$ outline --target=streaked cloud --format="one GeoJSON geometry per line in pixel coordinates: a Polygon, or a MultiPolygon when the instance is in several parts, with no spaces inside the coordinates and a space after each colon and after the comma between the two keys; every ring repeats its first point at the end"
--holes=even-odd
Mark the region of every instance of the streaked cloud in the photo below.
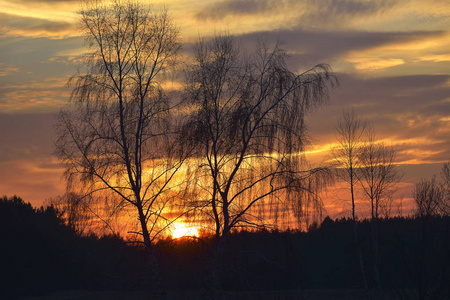
{"type": "Polygon", "coordinates": [[[321,1],[305,0],[301,1],[297,0],[286,0],[282,1],[276,0],[227,0],[223,1],[218,1],[207,5],[196,14],[197,20],[219,20],[224,19],[230,16],[244,16],[264,14],[284,13],[288,13],[295,10],[304,23],[323,24],[324,21],[328,23],[342,22],[350,18],[361,18],[366,16],[380,13],[396,5],[399,1],[392,0],[376,1],[338,0],[325,0],[321,1]]]}
{"type": "Polygon", "coordinates": [[[330,0],[320,1],[308,0],[308,10],[301,18],[306,22],[321,26],[329,26],[342,25],[357,19],[363,19],[372,16],[377,16],[396,6],[401,1],[391,0],[369,1],[347,0],[330,0]]]}
{"type": "Polygon", "coordinates": [[[2,20],[0,24],[0,33],[4,36],[17,36],[40,37],[44,37],[61,38],[69,36],[77,35],[73,24],[69,22],[59,21],[53,21],[45,19],[4,13],[0,13],[0,19],[2,20]]]}
{"type": "Polygon", "coordinates": [[[214,2],[205,6],[205,7],[196,14],[197,20],[203,20],[207,19],[218,20],[223,19],[231,15],[247,15],[265,13],[269,11],[278,11],[284,7],[287,3],[285,2],[294,2],[292,1],[286,1],[264,0],[230,0],[224,1],[214,2]]]}
{"type": "MultiPolygon", "coordinates": [[[[337,74],[341,81],[341,86],[336,89],[328,106],[323,107],[307,117],[311,136],[314,138],[314,149],[330,149],[332,144],[335,140],[335,128],[338,119],[342,114],[343,109],[353,107],[356,113],[363,119],[367,119],[374,128],[380,140],[397,147],[399,151],[398,159],[401,164],[418,164],[441,163],[450,159],[450,120],[449,116],[450,108],[450,75],[418,75],[365,78],[354,74],[337,74]]],[[[318,155],[312,158],[319,163],[322,158],[318,155]]],[[[328,156],[325,150],[321,156],[328,156]]]]}
{"type": "MultiPolygon", "coordinates": [[[[399,69],[398,73],[419,74],[424,72],[423,62],[443,63],[450,61],[450,57],[447,52],[450,47],[450,32],[443,31],[437,32],[424,32],[415,38],[398,37],[385,44],[374,45],[374,47],[363,49],[356,49],[348,53],[344,59],[353,64],[355,69],[363,72],[370,71],[370,69],[382,69],[402,65],[403,69],[399,69]]],[[[436,66],[431,67],[437,70],[436,66]]]]}
{"type": "Polygon", "coordinates": [[[349,60],[350,62],[355,64],[355,69],[359,71],[366,72],[372,72],[382,70],[392,67],[404,64],[405,60],[398,58],[378,59],[362,58],[364,59],[359,59],[349,60]]]}
{"type": "Polygon", "coordinates": [[[13,65],[2,63],[0,61],[0,77],[2,76],[6,76],[19,72],[19,68],[13,65]]]}
{"type": "Polygon", "coordinates": [[[57,3],[75,3],[77,4],[81,1],[77,0],[14,0],[18,3],[48,3],[52,4],[57,3]]]}
{"type": "Polygon", "coordinates": [[[69,90],[66,85],[68,78],[55,78],[48,78],[42,81],[32,81],[22,85],[9,85],[0,87],[0,112],[6,112],[10,113],[15,112],[50,112],[55,111],[65,103],[69,95],[69,90]]]}
{"type": "Polygon", "coordinates": [[[450,54],[446,53],[447,54],[440,54],[426,55],[417,59],[420,61],[426,61],[441,62],[445,62],[450,61],[450,54]]]}
{"type": "Polygon", "coordinates": [[[293,65],[294,69],[311,67],[317,64],[326,62],[333,66],[338,60],[341,64],[345,62],[351,63],[350,67],[343,65],[335,67],[338,71],[351,71],[354,63],[361,71],[371,67],[374,69],[380,69],[384,66],[389,67],[405,63],[404,58],[405,53],[392,53],[382,49],[394,49],[398,46],[419,43],[425,39],[431,40],[444,41],[448,34],[444,31],[412,32],[377,32],[355,31],[319,31],[300,29],[284,30],[263,31],[255,33],[244,34],[240,36],[241,43],[245,46],[252,44],[251,46],[258,40],[267,40],[273,42],[277,40],[281,40],[286,42],[285,46],[291,55],[290,63],[293,65]]]}

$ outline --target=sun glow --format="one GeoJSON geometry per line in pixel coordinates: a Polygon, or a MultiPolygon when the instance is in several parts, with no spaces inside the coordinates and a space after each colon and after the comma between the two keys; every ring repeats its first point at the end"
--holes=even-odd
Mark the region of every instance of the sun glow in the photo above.
{"type": "Polygon", "coordinates": [[[182,237],[191,236],[199,237],[199,232],[197,227],[195,226],[184,223],[176,223],[173,225],[172,234],[172,238],[177,239],[182,237]]]}

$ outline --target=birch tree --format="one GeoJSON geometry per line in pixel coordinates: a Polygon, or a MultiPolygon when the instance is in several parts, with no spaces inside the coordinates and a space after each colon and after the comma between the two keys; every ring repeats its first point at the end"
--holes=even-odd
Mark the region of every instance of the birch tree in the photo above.
{"type": "Polygon", "coordinates": [[[337,146],[332,149],[333,160],[335,161],[336,167],[336,176],[347,185],[350,191],[352,219],[353,227],[353,235],[355,247],[355,252],[357,253],[358,261],[361,272],[362,283],[366,291],[368,298],[370,298],[366,273],[361,250],[359,243],[357,227],[356,205],[355,190],[358,183],[358,171],[359,165],[358,155],[364,141],[364,137],[367,129],[367,124],[359,119],[355,112],[352,110],[345,110],[339,120],[336,129],[337,146]]]}
{"type": "Polygon", "coordinates": [[[330,89],[338,82],[328,65],[318,65],[299,74],[290,71],[287,65],[287,56],[285,50],[277,43],[272,49],[265,43],[258,44],[254,52],[248,55],[244,54],[230,35],[216,35],[209,41],[202,40],[196,45],[194,63],[188,75],[188,83],[186,89],[186,98],[193,112],[186,123],[183,136],[194,146],[196,156],[201,158],[195,167],[199,173],[197,186],[201,187],[205,192],[200,204],[214,223],[216,237],[226,237],[233,228],[263,225],[269,216],[257,211],[266,204],[270,206],[273,202],[298,203],[306,193],[313,192],[313,187],[323,186],[328,174],[324,168],[307,169],[302,154],[306,142],[304,117],[307,112],[327,101],[330,89]]]}
{"type": "Polygon", "coordinates": [[[174,62],[180,47],[178,40],[178,31],[165,10],[155,10],[140,2],[118,0],[109,5],[94,0],[80,11],[80,23],[89,52],[85,59],[85,71],[73,76],[69,83],[72,88],[70,107],[60,112],[58,127],[59,137],[56,148],[56,153],[65,165],[68,188],[78,186],[82,188],[84,202],[94,213],[99,206],[114,212],[126,210],[127,215],[137,220],[140,241],[146,246],[156,281],[159,275],[152,245],[153,237],[159,233],[158,224],[163,219],[162,211],[174,193],[174,177],[182,162],[169,146],[170,130],[168,118],[171,106],[161,86],[163,75],[169,71],[174,62]]]}

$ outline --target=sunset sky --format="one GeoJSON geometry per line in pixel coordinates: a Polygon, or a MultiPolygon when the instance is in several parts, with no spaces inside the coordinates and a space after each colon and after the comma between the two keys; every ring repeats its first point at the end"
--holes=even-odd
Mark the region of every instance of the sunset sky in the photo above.
{"type": "MultiPolygon", "coordinates": [[[[450,0],[380,0],[376,1],[356,0],[173,0],[150,2],[156,5],[164,4],[180,29],[182,41],[186,49],[201,36],[205,36],[225,30],[237,36],[243,46],[250,45],[260,39],[271,41],[282,40],[290,55],[289,64],[292,71],[301,71],[320,63],[328,63],[337,74],[341,86],[334,90],[328,105],[310,114],[307,119],[313,143],[310,147],[312,162],[317,163],[328,160],[328,151],[335,139],[334,130],[337,120],[344,109],[353,107],[356,113],[370,122],[381,139],[399,148],[398,161],[405,173],[398,195],[407,199],[412,197],[412,183],[439,172],[442,163],[450,159],[450,0]]],[[[52,156],[56,134],[54,128],[56,112],[67,102],[70,90],[65,86],[69,77],[77,72],[84,49],[83,40],[77,28],[77,12],[80,0],[0,0],[0,195],[17,195],[35,205],[41,205],[45,199],[63,194],[62,170],[56,158],[52,156]]]]}

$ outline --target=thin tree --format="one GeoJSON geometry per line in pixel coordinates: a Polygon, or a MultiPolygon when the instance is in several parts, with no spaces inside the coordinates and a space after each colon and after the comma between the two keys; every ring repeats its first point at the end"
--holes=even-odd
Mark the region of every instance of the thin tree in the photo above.
{"type": "Polygon", "coordinates": [[[270,218],[263,207],[270,207],[272,203],[282,201],[286,203],[301,201],[301,196],[310,191],[308,179],[315,178],[314,183],[321,186],[327,174],[325,169],[305,169],[302,153],[305,143],[305,129],[304,116],[309,110],[322,104],[328,99],[329,89],[337,83],[336,78],[327,65],[319,65],[300,74],[295,74],[288,69],[286,63],[287,55],[278,43],[271,49],[264,43],[258,44],[255,52],[250,55],[244,55],[232,37],[228,35],[216,35],[209,42],[202,40],[195,47],[195,60],[188,76],[188,84],[186,88],[186,98],[190,103],[192,112],[184,128],[184,136],[196,149],[198,181],[196,186],[203,191],[197,203],[214,222],[217,245],[216,257],[220,257],[224,241],[232,229],[242,227],[266,225],[270,218]]]}
{"type": "MultiPolygon", "coordinates": [[[[434,244],[433,237],[433,232],[431,225],[430,218],[440,215],[440,210],[444,197],[444,192],[442,184],[440,184],[434,175],[431,179],[423,179],[414,185],[414,199],[417,207],[416,210],[416,214],[420,221],[422,226],[421,235],[421,254],[418,260],[418,267],[416,273],[415,279],[417,287],[418,299],[426,299],[429,295],[432,286],[438,282],[435,278],[437,274],[431,274],[429,265],[433,258],[433,248],[434,244]]],[[[448,243],[446,238],[445,242],[440,241],[439,246],[440,248],[444,245],[448,247],[448,243]]]]}
{"type": "Polygon", "coordinates": [[[359,167],[357,173],[357,177],[364,193],[370,201],[371,207],[372,248],[374,274],[375,284],[380,298],[381,296],[381,282],[379,266],[378,239],[378,229],[379,209],[382,201],[391,201],[393,197],[390,197],[395,191],[398,184],[402,177],[402,173],[400,173],[395,163],[396,153],[395,149],[377,141],[373,129],[367,129],[365,135],[365,142],[358,152],[357,159],[359,163],[359,167]]]}
{"type": "Polygon", "coordinates": [[[362,188],[367,197],[369,198],[371,206],[371,218],[375,220],[379,219],[379,211],[382,201],[388,201],[389,197],[394,191],[402,176],[395,163],[396,155],[396,150],[382,143],[377,142],[373,129],[368,129],[366,132],[365,142],[358,153],[358,159],[360,166],[358,170],[358,178],[362,188]]]}
{"type": "Polygon", "coordinates": [[[450,161],[449,161],[445,163],[444,163],[442,167],[441,175],[442,181],[443,196],[443,200],[440,208],[441,212],[444,216],[449,216],[450,214],[450,161]]]}
{"type": "Polygon", "coordinates": [[[80,11],[81,24],[90,53],[86,57],[86,72],[75,75],[69,82],[72,87],[71,102],[69,109],[61,111],[58,124],[59,138],[56,148],[56,153],[65,165],[69,189],[77,185],[82,187],[84,203],[95,209],[101,206],[115,212],[124,210],[138,221],[138,233],[149,254],[149,259],[154,271],[154,276],[158,277],[157,265],[152,246],[152,240],[159,231],[157,227],[162,218],[162,211],[174,193],[174,177],[181,164],[181,159],[172,159],[177,155],[170,151],[169,143],[170,137],[167,117],[170,111],[170,105],[167,97],[161,87],[162,76],[170,69],[180,48],[178,41],[178,31],[165,11],[153,11],[149,6],[139,2],[118,0],[108,5],[94,0],[80,11]],[[97,203],[102,198],[105,203],[97,203]]]}
{"type": "Polygon", "coordinates": [[[355,198],[355,191],[358,181],[357,172],[359,167],[358,154],[363,144],[364,139],[364,135],[367,129],[366,123],[360,120],[353,109],[351,110],[344,110],[336,128],[336,137],[338,145],[332,149],[333,160],[336,162],[336,174],[339,179],[346,183],[350,190],[352,212],[353,236],[360,269],[361,270],[362,282],[368,298],[370,299],[370,297],[365,269],[361,250],[358,238],[355,198]]]}
{"type": "Polygon", "coordinates": [[[437,180],[435,175],[430,180],[424,179],[414,185],[414,199],[417,207],[416,214],[420,219],[425,220],[429,219],[430,217],[439,215],[444,196],[444,191],[441,184],[437,180]]]}

